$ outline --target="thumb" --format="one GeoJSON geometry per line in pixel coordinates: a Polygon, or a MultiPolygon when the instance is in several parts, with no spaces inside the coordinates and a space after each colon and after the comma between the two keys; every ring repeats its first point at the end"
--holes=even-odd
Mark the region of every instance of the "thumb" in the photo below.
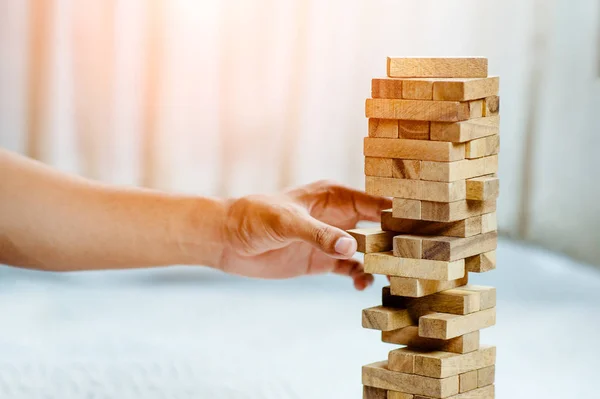
{"type": "Polygon", "coordinates": [[[298,239],[314,246],[333,258],[342,259],[347,259],[352,257],[355,253],[357,249],[357,243],[355,239],[347,233],[340,229],[322,222],[307,214],[300,217],[298,223],[294,223],[292,229],[290,238],[294,239],[298,239]]]}

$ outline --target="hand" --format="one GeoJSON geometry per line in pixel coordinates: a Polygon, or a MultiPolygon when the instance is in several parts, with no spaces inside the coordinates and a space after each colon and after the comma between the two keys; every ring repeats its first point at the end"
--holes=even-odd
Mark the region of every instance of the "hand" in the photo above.
{"type": "Polygon", "coordinates": [[[357,250],[357,242],[343,230],[354,228],[359,220],[380,221],[381,210],[391,207],[390,199],[372,196],[360,191],[329,182],[317,182],[273,196],[248,196],[233,200],[228,205],[227,220],[224,230],[225,248],[218,267],[225,272],[252,277],[271,278],[287,278],[309,274],[332,273],[350,276],[356,289],[363,290],[373,282],[373,276],[365,273],[360,262],[351,258],[357,250]]]}

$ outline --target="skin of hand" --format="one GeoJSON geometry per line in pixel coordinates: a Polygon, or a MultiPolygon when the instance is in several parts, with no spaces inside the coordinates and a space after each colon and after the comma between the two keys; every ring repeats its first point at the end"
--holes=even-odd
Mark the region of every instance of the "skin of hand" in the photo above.
{"type": "Polygon", "coordinates": [[[345,230],[354,228],[359,220],[380,221],[381,210],[391,207],[390,199],[370,195],[329,181],[320,181],[272,196],[249,196],[229,201],[224,233],[225,246],[218,267],[228,273],[265,278],[287,278],[311,274],[334,273],[351,277],[357,290],[363,290],[373,282],[373,276],[364,272],[362,263],[352,258],[357,248],[357,243],[345,230]]]}

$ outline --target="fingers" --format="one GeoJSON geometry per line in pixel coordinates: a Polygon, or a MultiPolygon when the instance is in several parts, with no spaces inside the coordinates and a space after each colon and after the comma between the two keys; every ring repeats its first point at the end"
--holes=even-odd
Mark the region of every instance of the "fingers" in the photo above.
{"type": "Polygon", "coordinates": [[[346,275],[352,278],[354,283],[354,287],[358,290],[361,291],[370,286],[374,282],[374,277],[370,274],[364,272],[363,265],[358,261],[354,259],[350,259],[346,260],[337,260],[333,273],[341,275],[346,275]]]}

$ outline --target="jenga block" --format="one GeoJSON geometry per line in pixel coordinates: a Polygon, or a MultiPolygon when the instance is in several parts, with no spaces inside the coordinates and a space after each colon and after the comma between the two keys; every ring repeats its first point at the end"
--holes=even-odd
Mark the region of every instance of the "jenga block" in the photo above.
{"type": "Polygon", "coordinates": [[[484,115],[484,100],[475,100],[473,101],[469,101],[469,116],[471,119],[476,118],[482,118],[484,115]]]}
{"type": "Polygon", "coordinates": [[[398,125],[397,120],[387,119],[378,119],[370,118],[368,123],[369,123],[368,129],[369,133],[369,137],[382,138],[398,138],[398,125]]]}
{"type": "Polygon", "coordinates": [[[465,101],[485,98],[491,96],[497,95],[499,91],[499,76],[491,77],[441,80],[433,82],[433,100],[450,101],[465,101]]]}
{"type": "Polygon", "coordinates": [[[415,322],[411,317],[407,309],[402,309],[390,308],[381,306],[378,306],[362,310],[362,327],[370,329],[374,329],[382,331],[389,331],[416,324],[415,322]]]}
{"type": "MultiPolygon", "coordinates": [[[[483,176],[469,179],[466,182],[466,199],[473,200],[483,201],[497,198],[499,194],[499,179],[494,176],[483,176]]],[[[484,157],[479,159],[485,159],[484,157]]]]}
{"type": "MultiPolygon", "coordinates": [[[[466,285],[459,288],[458,289],[462,291],[467,291],[479,294],[479,299],[480,309],[484,310],[492,308],[496,306],[496,288],[487,286],[471,285],[466,285]]],[[[444,313],[450,313],[449,311],[444,313]]]]}
{"type": "MultiPolygon", "coordinates": [[[[495,399],[495,389],[494,385],[490,385],[482,388],[478,388],[474,390],[468,391],[445,399],[495,399]]],[[[415,395],[412,399],[432,399],[427,397],[419,395],[415,395]]]]}
{"type": "Polygon", "coordinates": [[[496,251],[491,251],[470,257],[465,259],[465,267],[468,272],[472,272],[479,273],[486,272],[492,270],[496,268],[496,251]]]}
{"type": "Polygon", "coordinates": [[[464,159],[465,155],[465,144],[444,142],[437,142],[421,140],[415,140],[401,139],[393,140],[378,138],[364,138],[364,155],[369,157],[393,158],[422,160],[441,161],[454,161],[464,159]]]}
{"type": "Polygon", "coordinates": [[[442,313],[436,313],[423,316],[419,319],[419,336],[429,338],[444,339],[444,340],[456,337],[491,326],[495,324],[496,316],[495,308],[484,310],[466,315],[457,315],[442,313]]]}
{"type": "Polygon", "coordinates": [[[392,252],[384,252],[382,253],[375,253],[365,254],[364,261],[364,271],[368,273],[423,279],[447,281],[457,279],[463,277],[465,273],[464,266],[464,259],[454,262],[436,261],[417,259],[412,259],[395,257],[392,252]]]}
{"type": "Polygon", "coordinates": [[[421,218],[421,207],[422,201],[418,200],[414,200],[401,198],[393,198],[393,204],[392,213],[394,217],[401,218],[420,220],[421,218]]]}
{"type": "Polygon", "coordinates": [[[364,171],[366,176],[392,177],[392,172],[394,160],[387,158],[365,157],[364,171]]]}
{"type": "Polygon", "coordinates": [[[418,336],[418,326],[410,326],[397,330],[382,332],[382,341],[388,343],[406,345],[410,348],[417,348],[421,350],[436,350],[455,353],[467,353],[475,351],[479,349],[480,334],[478,330],[461,336],[447,340],[431,339],[418,336]]]}
{"type": "Polygon", "coordinates": [[[459,375],[459,392],[462,393],[473,390],[478,388],[478,370],[473,370],[459,375]]]}
{"type": "MultiPolygon", "coordinates": [[[[420,201],[420,215],[422,220],[442,222],[449,222],[461,220],[472,217],[494,212],[496,209],[496,199],[485,201],[463,200],[447,203],[442,202],[420,201]]],[[[393,206],[393,216],[396,217],[396,208],[393,206]]],[[[393,203],[395,207],[396,197],[393,203]]]]}
{"type": "Polygon", "coordinates": [[[466,143],[466,150],[465,157],[469,159],[473,159],[491,155],[498,154],[500,145],[499,135],[493,135],[473,140],[466,143]]]}
{"type": "Polygon", "coordinates": [[[388,370],[395,371],[404,373],[415,374],[415,355],[420,353],[418,349],[401,348],[401,349],[390,351],[388,355],[388,370]]]}
{"type": "Polygon", "coordinates": [[[393,254],[397,257],[419,259],[421,258],[422,248],[422,237],[410,235],[398,235],[393,238],[393,254]]]}
{"type": "Polygon", "coordinates": [[[398,120],[398,137],[401,139],[428,140],[430,139],[430,122],[426,121],[399,120],[398,120]]]}
{"type": "Polygon", "coordinates": [[[452,182],[443,182],[403,179],[379,177],[373,176],[365,176],[365,185],[367,193],[374,195],[392,197],[398,197],[408,199],[424,200],[444,202],[451,202],[466,199],[466,184],[464,180],[452,182]]]}
{"type": "Polygon", "coordinates": [[[393,295],[417,298],[465,285],[468,281],[468,274],[462,277],[462,278],[450,281],[443,281],[397,277],[390,277],[390,291],[393,295]]]}
{"type": "MultiPolygon", "coordinates": [[[[458,354],[439,351],[425,352],[420,353],[408,350],[414,356],[413,369],[413,373],[420,375],[437,378],[444,378],[490,366],[495,364],[496,358],[496,348],[493,346],[481,346],[478,350],[465,354],[458,354]]],[[[399,349],[390,352],[388,364],[390,369],[397,364],[395,360],[398,353],[401,353],[405,349],[399,349]]],[[[403,358],[401,354],[399,357],[403,358]]]]}
{"type": "Polygon", "coordinates": [[[435,398],[445,398],[457,394],[459,389],[458,384],[458,376],[439,379],[411,374],[390,371],[387,367],[387,361],[384,361],[362,366],[362,381],[363,385],[371,386],[377,388],[398,391],[410,394],[417,394],[435,398]]]}
{"type": "Polygon", "coordinates": [[[482,233],[484,233],[492,231],[497,231],[497,219],[496,212],[492,212],[492,213],[485,214],[481,216],[482,220],[482,233]]]}
{"type": "MultiPolygon", "coordinates": [[[[418,318],[423,315],[434,312],[448,313],[462,315],[476,312],[482,310],[480,305],[482,292],[474,290],[463,290],[461,286],[454,289],[450,289],[423,297],[419,298],[415,298],[399,297],[403,300],[394,300],[395,303],[402,304],[401,308],[406,308],[412,316],[418,318]]],[[[485,296],[489,293],[483,292],[485,296]]]]}
{"type": "Polygon", "coordinates": [[[491,365],[487,367],[481,368],[477,371],[477,385],[479,388],[487,386],[494,384],[495,380],[495,365],[491,365]]]}
{"type": "Polygon", "coordinates": [[[437,141],[459,142],[458,143],[470,141],[480,138],[499,134],[500,116],[491,116],[482,118],[472,119],[465,121],[451,123],[439,122],[432,122],[430,126],[430,139],[437,141]]]}
{"type": "Polygon", "coordinates": [[[381,216],[381,220],[382,230],[391,231],[398,233],[408,233],[420,235],[435,235],[455,237],[469,237],[481,233],[482,221],[481,216],[475,216],[462,220],[451,222],[436,222],[396,218],[393,217],[392,209],[382,211],[381,216]]]}
{"type": "Polygon", "coordinates": [[[405,159],[392,159],[392,176],[390,176],[394,178],[407,179],[411,179],[416,180],[420,179],[420,166],[422,161],[417,160],[405,159]]]}
{"type": "Polygon", "coordinates": [[[388,77],[408,78],[418,78],[422,77],[431,78],[482,78],[487,77],[488,71],[488,63],[487,58],[479,57],[451,58],[431,58],[421,57],[417,58],[395,57],[388,57],[387,62],[387,73],[388,77]]]}
{"type": "MultiPolygon", "coordinates": [[[[402,98],[402,79],[377,78],[373,78],[372,81],[371,90],[371,94],[372,98],[397,99],[402,98]]],[[[496,94],[495,92],[490,94],[496,94]]]]}
{"type": "Polygon", "coordinates": [[[497,232],[493,231],[487,233],[465,238],[449,237],[442,236],[436,237],[426,237],[422,239],[422,253],[420,258],[425,259],[451,261],[462,259],[489,251],[495,250],[497,246],[497,232]]]}
{"type": "Polygon", "coordinates": [[[414,395],[395,391],[387,391],[387,399],[414,399],[414,395]]]}
{"type": "Polygon", "coordinates": [[[491,96],[484,99],[484,116],[494,116],[499,114],[500,102],[500,100],[499,96],[491,96]]]}
{"type": "MultiPolygon", "coordinates": [[[[373,99],[367,99],[365,105],[365,113],[368,118],[410,120],[448,122],[455,122],[470,119],[470,111],[469,102],[437,101],[418,100],[380,99],[375,98],[373,99]]],[[[473,117],[482,117],[477,115],[473,117]]]]}
{"type": "Polygon", "coordinates": [[[393,240],[394,232],[383,231],[379,228],[363,228],[359,229],[346,230],[358,242],[357,251],[365,253],[379,252],[390,251],[393,247],[393,240]]]}
{"type": "Polygon", "coordinates": [[[472,178],[495,173],[498,171],[498,155],[493,156],[449,162],[421,161],[421,169],[420,178],[424,180],[447,182],[472,178]]]}
{"type": "MultiPolygon", "coordinates": [[[[388,391],[383,389],[376,388],[367,386],[363,386],[363,399],[387,399],[388,395],[387,394],[388,391]]],[[[476,382],[476,377],[475,380],[476,382]]]]}
{"type": "Polygon", "coordinates": [[[421,100],[433,100],[433,87],[434,81],[431,79],[420,79],[407,79],[403,80],[402,98],[406,99],[421,100]]]}

